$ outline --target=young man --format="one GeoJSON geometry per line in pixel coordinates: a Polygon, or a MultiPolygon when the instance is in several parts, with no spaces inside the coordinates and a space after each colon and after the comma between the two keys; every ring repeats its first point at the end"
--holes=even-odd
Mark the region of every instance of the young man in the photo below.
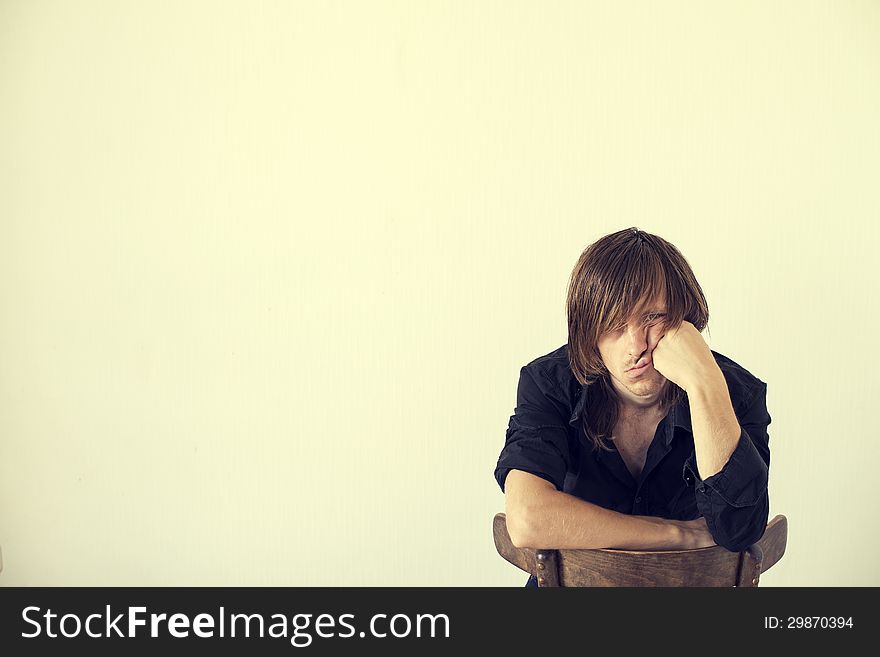
{"type": "Polygon", "coordinates": [[[505,496],[507,525],[514,546],[536,548],[692,549],[718,544],[732,551],[741,551],[762,537],[769,517],[768,476],[770,458],[765,383],[729,358],[709,348],[701,335],[709,320],[706,299],[687,261],[671,243],[634,228],[610,234],[586,248],[573,270],[567,296],[569,343],[521,367],[516,404],[494,475],[505,496]]]}

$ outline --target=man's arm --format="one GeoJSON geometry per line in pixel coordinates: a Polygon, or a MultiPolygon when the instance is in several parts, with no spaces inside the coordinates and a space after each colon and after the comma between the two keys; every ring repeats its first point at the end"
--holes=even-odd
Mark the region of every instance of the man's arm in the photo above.
{"type": "Polygon", "coordinates": [[[514,469],[508,473],[505,485],[505,499],[507,526],[512,542],[516,547],[537,549],[584,549],[607,548],[638,550],[657,550],[690,549],[714,544],[703,519],[684,522],[648,516],[636,516],[619,513],[557,490],[550,482],[529,473],[514,469]]]}
{"type": "Polygon", "coordinates": [[[690,409],[697,467],[704,480],[720,471],[727,462],[739,442],[741,428],[733,409],[726,381],[721,370],[716,364],[715,369],[690,385],[687,391],[690,409]]]}
{"type": "Polygon", "coordinates": [[[725,376],[712,352],[694,325],[685,320],[678,327],[670,328],[657,343],[652,353],[655,368],[665,377],[686,391],[689,399],[694,445],[694,451],[683,466],[692,472],[696,480],[695,489],[696,503],[716,542],[730,551],[739,552],[758,540],[766,528],[769,511],[767,487],[770,456],[767,429],[771,419],[766,408],[766,383],[753,389],[751,398],[737,416],[732,405],[725,376]]]}
{"type": "Polygon", "coordinates": [[[723,372],[719,369],[698,380],[687,389],[690,406],[695,450],[684,466],[693,472],[696,479],[695,492],[697,504],[716,542],[732,552],[741,551],[759,539],[765,531],[769,515],[768,477],[769,455],[767,428],[771,420],[766,408],[766,384],[756,392],[739,420],[734,412],[723,372]]]}

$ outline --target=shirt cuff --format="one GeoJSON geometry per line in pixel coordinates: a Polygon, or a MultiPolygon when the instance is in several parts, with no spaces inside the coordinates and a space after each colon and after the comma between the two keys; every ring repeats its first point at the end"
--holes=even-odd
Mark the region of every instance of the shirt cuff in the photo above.
{"type": "Polygon", "coordinates": [[[742,428],[738,444],[721,470],[704,480],[700,478],[696,464],[696,455],[694,449],[683,465],[683,478],[689,482],[689,473],[693,478],[696,492],[705,494],[707,486],[729,505],[735,507],[743,507],[755,505],[767,491],[768,475],[768,467],[754,445],[746,430],[742,428]]]}

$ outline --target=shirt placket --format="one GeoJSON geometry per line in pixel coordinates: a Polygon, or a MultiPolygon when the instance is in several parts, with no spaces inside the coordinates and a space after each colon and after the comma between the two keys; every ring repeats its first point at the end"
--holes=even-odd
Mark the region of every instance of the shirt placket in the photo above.
{"type": "Polygon", "coordinates": [[[671,433],[674,429],[673,419],[668,414],[660,423],[646,455],[646,460],[639,480],[636,484],[632,507],[632,515],[650,515],[651,510],[647,508],[647,502],[643,493],[651,474],[671,450],[671,433]]]}

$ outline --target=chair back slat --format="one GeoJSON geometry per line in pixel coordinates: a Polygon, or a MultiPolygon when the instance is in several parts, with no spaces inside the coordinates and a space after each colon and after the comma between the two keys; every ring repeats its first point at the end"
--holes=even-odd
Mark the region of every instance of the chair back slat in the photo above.
{"type": "Polygon", "coordinates": [[[739,554],[730,552],[719,546],[712,546],[693,550],[639,551],[606,549],[584,550],[562,550],[561,573],[562,586],[606,587],[611,586],[640,587],[665,586],[669,587],[734,586],[739,568],[739,554]]]}

